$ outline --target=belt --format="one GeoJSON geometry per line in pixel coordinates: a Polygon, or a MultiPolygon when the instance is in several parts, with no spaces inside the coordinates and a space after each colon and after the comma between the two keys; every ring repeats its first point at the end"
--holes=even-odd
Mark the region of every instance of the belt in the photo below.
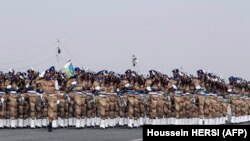
{"type": "Polygon", "coordinates": [[[80,95],[84,94],[81,92],[75,92],[75,94],[80,95]]]}
{"type": "Polygon", "coordinates": [[[36,93],[37,96],[42,96],[44,95],[40,93],[36,93]]]}
{"type": "Polygon", "coordinates": [[[238,98],[239,94],[229,94],[229,96],[237,96],[238,98]]]}
{"type": "Polygon", "coordinates": [[[135,91],[127,91],[127,94],[136,95],[140,94],[139,93],[135,91]]]}
{"type": "Polygon", "coordinates": [[[101,97],[106,97],[106,95],[101,95],[103,94],[97,96],[101,97]]]}
{"type": "Polygon", "coordinates": [[[84,94],[91,96],[95,94],[92,93],[86,93],[84,94]]]}
{"type": "Polygon", "coordinates": [[[217,94],[213,94],[211,93],[208,95],[213,96],[217,96],[217,94]]]}
{"type": "Polygon", "coordinates": [[[117,93],[106,93],[106,95],[117,95],[117,93]]]}
{"type": "Polygon", "coordinates": [[[28,93],[37,94],[37,92],[35,91],[28,91],[28,93]]]}
{"type": "Polygon", "coordinates": [[[183,95],[181,94],[175,94],[175,96],[179,97],[183,95]]]}
{"type": "Polygon", "coordinates": [[[15,91],[10,91],[10,94],[17,94],[17,92],[15,91]]]}
{"type": "Polygon", "coordinates": [[[154,92],[150,92],[147,94],[152,95],[158,95],[158,93],[154,92]]]}
{"type": "Polygon", "coordinates": [[[49,96],[55,96],[55,94],[46,94],[49,96]]]}
{"type": "Polygon", "coordinates": [[[209,94],[202,92],[198,94],[204,96],[209,96],[209,94]]]}

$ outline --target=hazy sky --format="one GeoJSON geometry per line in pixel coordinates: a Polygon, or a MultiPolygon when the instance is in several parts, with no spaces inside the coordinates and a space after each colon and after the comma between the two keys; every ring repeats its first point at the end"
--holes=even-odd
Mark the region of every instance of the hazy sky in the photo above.
{"type": "Polygon", "coordinates": [[[9,68],[15,68],[19,70],[25,70],[31,66],[35,69],[43,70],[53,65],[57,65],[55,56],[57,44],[55,40],[60,39],[62,52],[60,59],[60,68],[70,57],[74,65],[93,70],[108,69],[123,73],[127,68],[131,68],[131,62],[132,54],[135,54],[140,61],[137,70],[144,73],[150,69],[155,69],[170,74],[172,69],[181,67],[187,72],[194,74],[197,69],[203,69],[222,74],[227,77],[231,75],[239,76],[250,80],[250,0],[87,0],[0,0],[0,69],[5,71],[9,68]]]}

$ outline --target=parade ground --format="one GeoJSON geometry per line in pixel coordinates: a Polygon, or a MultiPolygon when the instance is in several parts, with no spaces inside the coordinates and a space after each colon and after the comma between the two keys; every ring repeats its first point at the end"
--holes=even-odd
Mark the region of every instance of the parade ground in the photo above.
{"type": "MultiPolygon", "coordinates": [[[[47,128],[33,129],[0,129],[0,141],[27,141],[31,140],[38,141],[42,141],[46,140],[51,141],[142,141],[142,126],[141,128],[129,129],[117,127],[115,128],[105,129],[105,130],[93,128],[78,129],[72,128],[66,128],[54,129],[53,132],[47,132],[47,128]]],[[[250,125],[250,122],[246,123],[240,124],[243,125],[250,125]]]]}
{"type": "Polygon", "coordinates": [[[45,141],[43,140],[52,141],[141,141],[142,139],[142,128],[132,129],[122,129],[118,127],[116,128],[112,128],[103,130],[101,129],[88,128],[84,129],[66,128],[62,129],[54,129],[53,132],[47,132],[47,128],[33,129],[0,129],[0,141],[31,141],[29,140],[38,141],[45,141]]]}

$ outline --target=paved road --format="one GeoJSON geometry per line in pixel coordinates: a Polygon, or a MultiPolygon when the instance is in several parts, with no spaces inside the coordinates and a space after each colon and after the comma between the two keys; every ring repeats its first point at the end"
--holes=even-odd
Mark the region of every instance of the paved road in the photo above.
{"type": "Polygon", "coordinates": [[[68,128],[62,129],[56,129],[51,133],[47,132],[47,129],[0,129],[0,141],[141,141],[142,139],[142,128],[134,129],[127,129],[115,128],[103,130],[99,129],[94,129],[90,128],[86,129],[73,129],[68,128]]]}
{"type": "MultiPolygon", "coordinates": [[[[120,128],[116,127],[118,128],[105,129],[105,130],[90,128],[84,129],[64,128],[66,129],[54,129],[52,133],[47,132],[47,129],[43,128],[39,129],[0,129],[0,141],[142,141],[142,128],[134,129],[124,129],[120,128]]],[[[246,123],[241,124],[243,125],[250,125],[250,122],[246,123]]]]}

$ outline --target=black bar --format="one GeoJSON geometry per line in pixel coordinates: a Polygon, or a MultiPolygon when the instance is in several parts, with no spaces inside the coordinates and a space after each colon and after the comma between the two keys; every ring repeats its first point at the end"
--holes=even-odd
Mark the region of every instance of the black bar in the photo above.
{"type": "Polygon", "coordinates": [[[154,125],[156,126],[150,125],[146,125],[144,126],[143,127],[143,141],[153,141],[151,140],[159,141],[163,140],[165,141],[169,139],[186,139],[184,140],[191,139],[198,139],[201,141],[203,141],[199,139],[215,139],[210,141],[224,140],[236,140],[240,141],[243,140],[247,140],[249,141],[250,139],[248,134],[250,134],[250,126],[248,125],[154,125]]]}

